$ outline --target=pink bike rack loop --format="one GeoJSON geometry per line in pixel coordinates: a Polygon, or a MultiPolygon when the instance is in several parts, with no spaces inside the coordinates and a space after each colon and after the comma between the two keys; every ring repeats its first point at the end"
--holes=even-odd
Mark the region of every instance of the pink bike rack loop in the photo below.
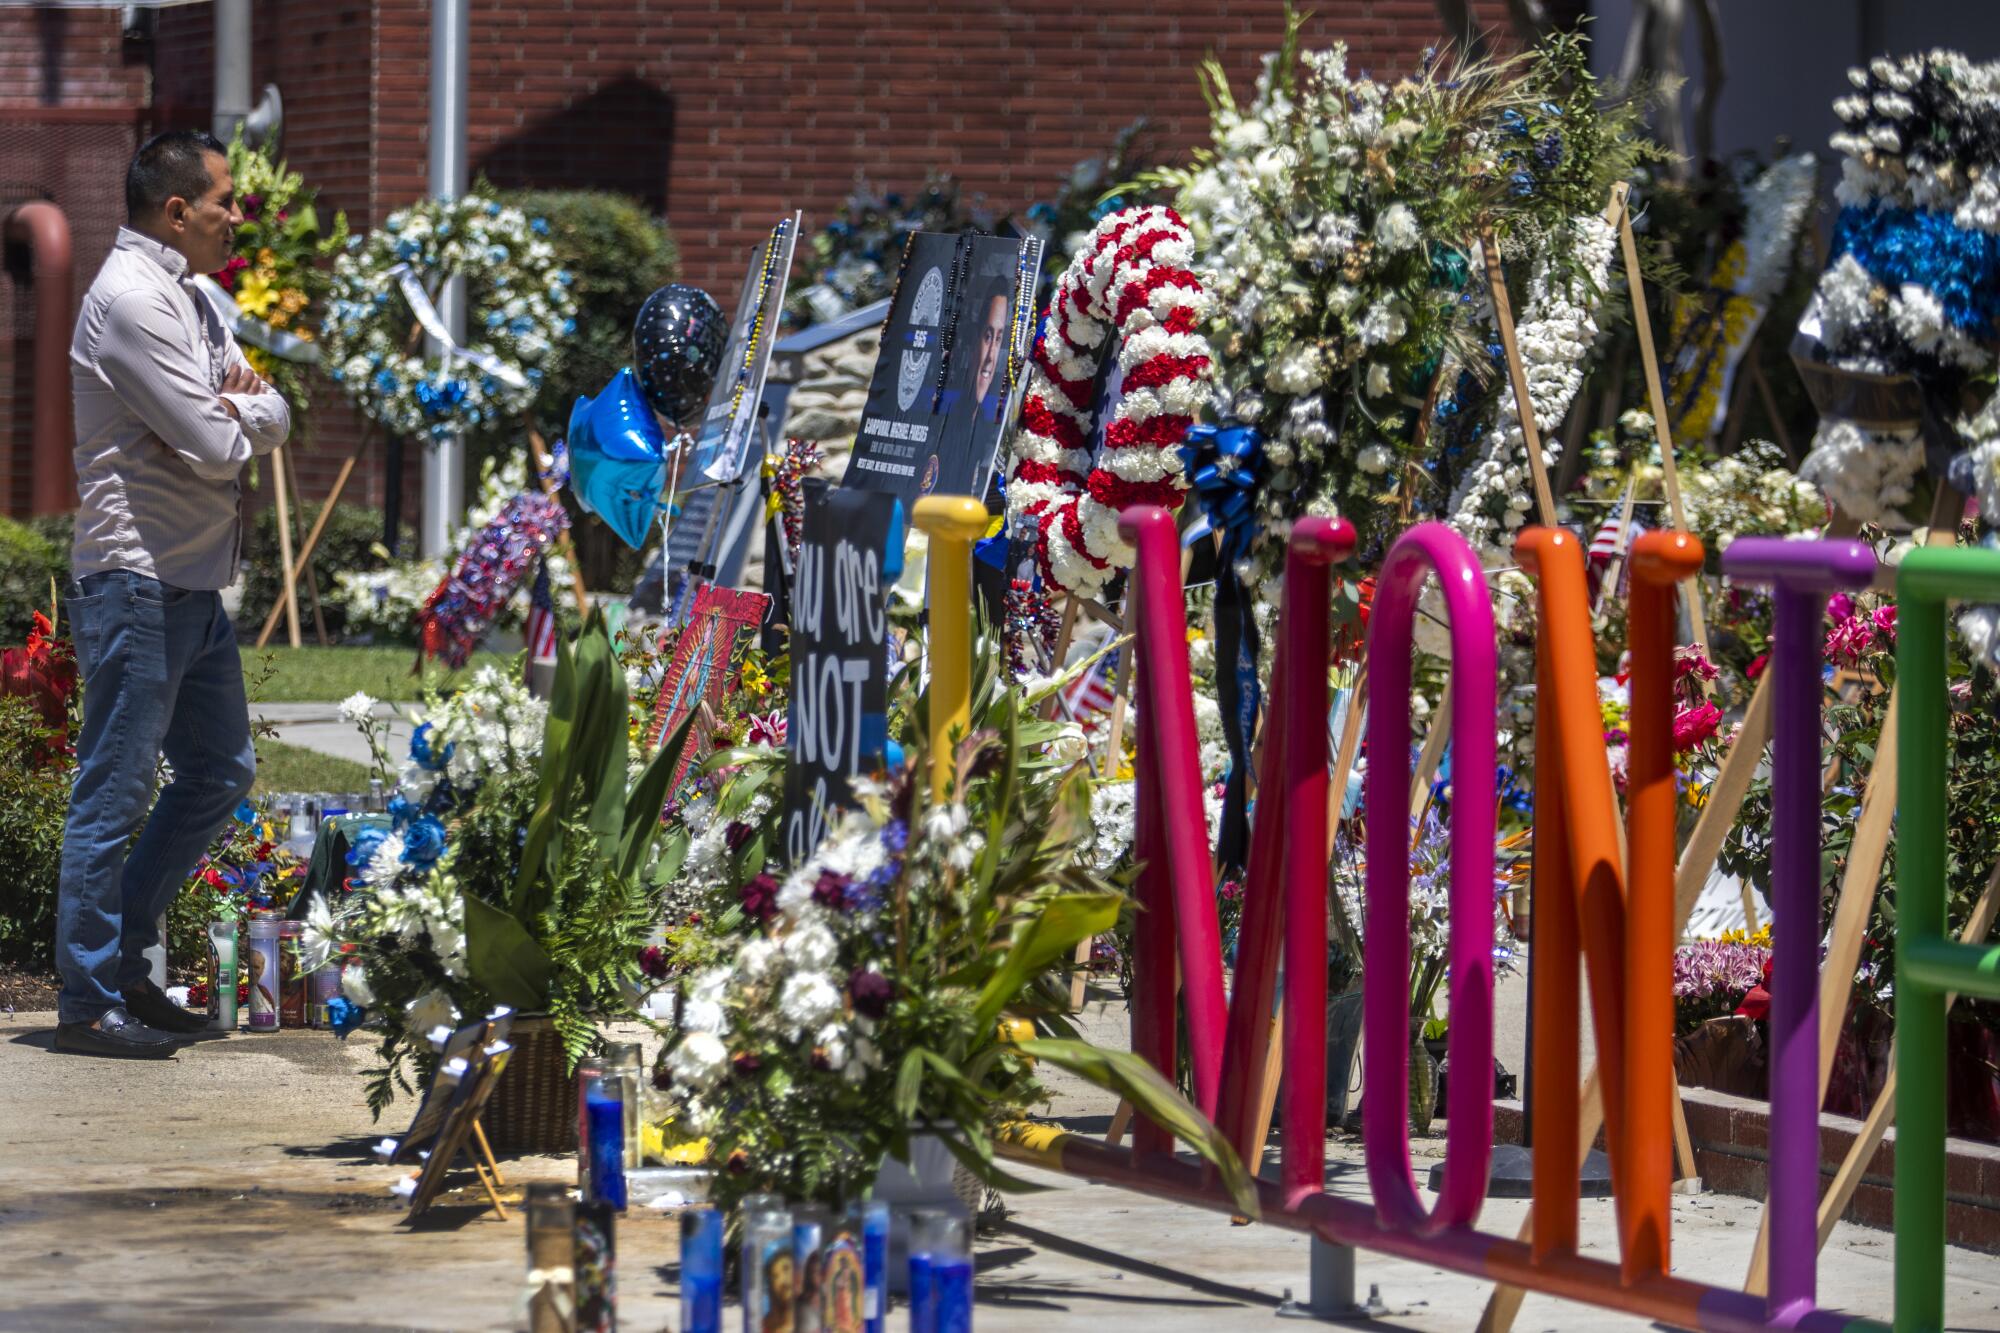
{"type": "Polygon", "coordinates": [[[1493,1054],[1493,915],[1494,911],[1496,635],[1487,585],[1472,548],[1442,524],[1424,522],[1405,533],[1391,548],[1377,582],[1366,657],[1372,679],[1367,735],[1370,757],[1364,796],[1366,821],[1363,1126],[1368,1173],[1381,1225],[1423,1235],[1474,1223],[1485,1196],[1492,1140],[1491,1070],[1493,1054]],[[1434,571],[1442,590],[1451,636],[1451,859],[1448,992],[1450,1053],[1455,1068],[1472,1072],[1449,1083],[1444,1177],[1435,1210],[1426,1210],[1417,1192],[1410,1159],[1407,1111],[1409,1028],[1410,663],[1417,603],[1427,575],[1434,571]]]}

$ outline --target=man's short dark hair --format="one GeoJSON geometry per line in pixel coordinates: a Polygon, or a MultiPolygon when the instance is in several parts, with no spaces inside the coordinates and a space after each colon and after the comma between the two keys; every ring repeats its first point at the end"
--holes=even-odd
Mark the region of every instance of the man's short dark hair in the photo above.
{"type": "Polygon", "coordinates": [[[203,197],[212,183],[205,159],[208,154],[227,155],[226,147],[211,134],[195,130],[170,130],[154,136],[138,149],[128,169],[125,191],[129,219],[147,217],[161,209],[170,198],[178,196],[192,201],[203,197]]]}

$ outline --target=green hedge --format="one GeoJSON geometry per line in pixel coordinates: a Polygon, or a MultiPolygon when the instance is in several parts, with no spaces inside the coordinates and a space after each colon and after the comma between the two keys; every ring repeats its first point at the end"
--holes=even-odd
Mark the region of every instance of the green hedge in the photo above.
{"type": "MultiPolygon", "coordinates": [[[[311,565],[317,577],[329,634],[337,636],[345,632],[345,616],[335,595],[335,573],[380,569],[386,564],[377,550],[384,532],[381,510],[363,506],[337,505],[314,550],[311,565]]],[[[236,620],[239,638],[251,643],[279,594],[283,563],[274,506],[259,511],[246,534],[244,556],[250,563],[236,620]]],[[[305,505],[296,517],[299,538],[310,532],[321,506],[305,505]]],[[[310,606],[306,584],[303,579],[298,592],[302,628],[311,633],[310,606]]],[[[404,550],[414,550],[414,529],[406,535],[404,550]]]]}
{"type": "Polygon", "coordinates": [[[0,864],[7,867],[8,886],[0,895],[0,960],[42,970],[52,967],[62,841],[74,766],[65,758],[37,767],[32,758],[48,727],[26,699],[0,695],[0,864]]]}
{"type": "Polygon", "coordinates": [[[67,515],[24,524],[0,516],[0,646],[24,642],[34,610],[49,610],[52,583],[58,595],[68,582],[70,548],[67,515]]]}

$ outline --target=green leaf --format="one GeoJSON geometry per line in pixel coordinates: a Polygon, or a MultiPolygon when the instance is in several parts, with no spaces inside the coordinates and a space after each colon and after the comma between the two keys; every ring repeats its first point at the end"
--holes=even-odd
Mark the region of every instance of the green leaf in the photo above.
{"type": "Polygon", "coordinates": [[[691,711],[651,759],[632,788],[625,812],[625,822],[617,866],[620,874],[629,877],[636,876],[643,867],[646,852],[661,829],[660,817],[676,767],[696,716],[691,711]]]}
{"type": "Polygon", "coordinates": [[[1221,1131],[1193,1106],[1147,1062],[1135,1053],[1103,1049],[1085,1042],[1037,1038],[1018,1043],[1018,1049],[1028,1056],[1046,1061],[1128,1099],[1138,1111],[1185,1143],[1217,1170],[1239,1213],[1255,1220],[1260,1214],[1255,1182],[1221,1131]]]}
{"type": "Polygon", "coordinates": [[[990,1031],[1008,1002],[1025,986],[1034,975],[1072,950],[1077,942],[1108,931],[1115,926],[1123,899],[1113,892],[1086,894],[1061,894],[1041,902],[1038,913],[1017,934],[999,968],[982,988],[972,1021],[974,1032],[990,1031]]]}
{"type": "Polygon", "coordinates": [[[954,1137],[939,1133],[939,1138],[966,1169],[982,1182],[996,1189],[1011,1193],[1039,1192],[1050,1188],[1007,1173],[988,1157],[984,1158],[954,1137]]]}
{"type": "Polygon", "coordinates": [[[923,1062],[921,1049],[913,1049],[906,1053],[899,1067],[894,1093],[894,1106],[899,1118],[906,1121],[915,1116],[921,1085],[923,1062]]]}
{"type": "Polygon", "coordinates": [[[545,950],[511,914],[471,893],[462,892],[468,974],[499,1003],[527,1012],[546,1010],[549,1005],[551,961],[545,950]]]}

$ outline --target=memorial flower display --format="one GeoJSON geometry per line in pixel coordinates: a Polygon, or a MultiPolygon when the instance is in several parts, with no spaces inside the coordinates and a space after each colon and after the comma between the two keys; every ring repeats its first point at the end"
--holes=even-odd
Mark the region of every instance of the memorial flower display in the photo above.
{"type": "MultiPolygon", "coordinates": [[[[666,1099],[669,1136],[707,1138],[721,1200],[767,1190],[829,1203],[856,1198],[887,1156],[908,1160],[913,1136],[935,1134],[980,1179],[1011,1184],[994,1160],[993,1128],[1042,1099],[1035,1061],[1076,1069],[1164,1113],[1189,1114],[1172,1089],[1121,1053],[1099,1051],[1075,1039],[1060,971],[1079,942],[1112,931],[1128,903],[1089,867],[1093,784],[1081,764],[1061,756],[1062,724],[1038,720],[1034,710],[1063,679],[1024,691],[999,669],[999,639],[982,638],[972,729],[955,753],[954,777],[943,799],[924,792],[922,756],[856,782],[857,807],[835,816],[818,848],[794,867],[777,855],[785,750],[754,746],[718,754],[674,818],[661,863],[678,867],[666,892],[664,945],[650,961],[677,986],[677,1006],[653,1080],[666,1099]]],[[[1245,1178],[1220,1141],[1203,1146],[1236,1183],[1245,1178]]],[[[904,690],[892,706],[904,726],[916,697],[904,690]]]]}
{"type": "MultiPolygon", "coordinates": [[[[238,231],[233,255],[216,278],[232,295],[239,310],[281,334],[308,344],[315,340],[318,308],[328,296],[332,280],[322,262],[343,251],[349,238],[345,213],[337,212],[323,231],[317,208],[317,192],[282,160],[274,160],[268,148],[246,146],[239,131],[227,148],[230,170],[244,223],[238,231]]],[[[297,422],[309,422],[311,379],[304,364],[245,341],[242,352],[250,365],[285,397],[297,422]]]]}
{"type": "Polygon", "coordinates": [[[1841,154],[1840,211],[1825,271],[1801,325],[1801,365],[1823,419],[1803,472],[1849,515],[1870,522],[1899,518],[1921,522],[1926,501],[1949,463],[1960,489],[2000,501],[2000,435],[1994,434],[1993,371],[2000,310],[2000,66],[1940,50],[1922,57],[1882,58],[1848,71],[1853,90],[1833,103],[1844,127],[1831,141],[1841,154]]]}
{"type": "Polygon", "coordinates": [[[1344,517],[1357,526],[1364,555],[1375,553],[1415,517],[1451,511],[1452,493],[1524,461],[1431,443],[1430,414],[1479,416],[1451,383],[1498,384],[1499,348],[1465,316],[1481,302],[1476,241],[1487,230],[1539,297],[1530,321],[1537,358],[1529,379],[1566,403],[1574,370],[1593,333],[1586,304],[1598,293],[1609,246],[1601,222],[1610,186],[1647,153],[1633,132],[1631,105],[1602,99],[1579,44],[1561,38],[1516,61],[1463,64],[1433,58],[1419,74],[1388,85],[1349,73],[1345,49],[1303,52],[1296,14],[1245,104],[1238,102],[1218,64],[1204,66],[1203,82],[1214,109],[1211,139],[1188,168],[1160,173],[1197,238],[1197,268],[1211,275],[1212,325],[1222,392],[1216,415],[1256,429],[1266,465],[1256,502],[1267,525],[1304,513],[1344,517]]]}
{"type": "Polygon", "coordinates": [[[348,892],[313,929],[329,944],[356,948],[342,979],[348,1000],[368,1010],[381,1064],[371,1072],[370,1103],[378,1112],[432,1056],[430,1029],[500,1005],[552,1020],[571,1063],[597,1044],[602,1020],[632,1013],[642,975],[638,954],[657,920],[664,872],[658,857],[667,786],[688,733],[685,726],[634,770],[628,759],[631,718],[625,680],[601,620],[593,616],[574,647],[559,646],[556,685],[546,706],[495,673],[481,672],[467,692],[432,703],[422,715],[390,806],[392,828],[362,831],[350,852],[348,892]]]}
{"type": "Polygon", "coordinates": [[[394,212],[371,234],[349,238],[347,251],[336,261],[322,342],[327,371],[363,412],[397,433],[440,439],[454,431],[518,418],[532,403],[556,340],[575,332],[572,277],[558,265],[544,222],[477,193],[454,201],[427,200],[394,212]],[[424,348],[421,335],[444,327],[434,314],[437,289],[452,275],[467,282],[466,343],[453,355],[439,355],[424,348]]]}

